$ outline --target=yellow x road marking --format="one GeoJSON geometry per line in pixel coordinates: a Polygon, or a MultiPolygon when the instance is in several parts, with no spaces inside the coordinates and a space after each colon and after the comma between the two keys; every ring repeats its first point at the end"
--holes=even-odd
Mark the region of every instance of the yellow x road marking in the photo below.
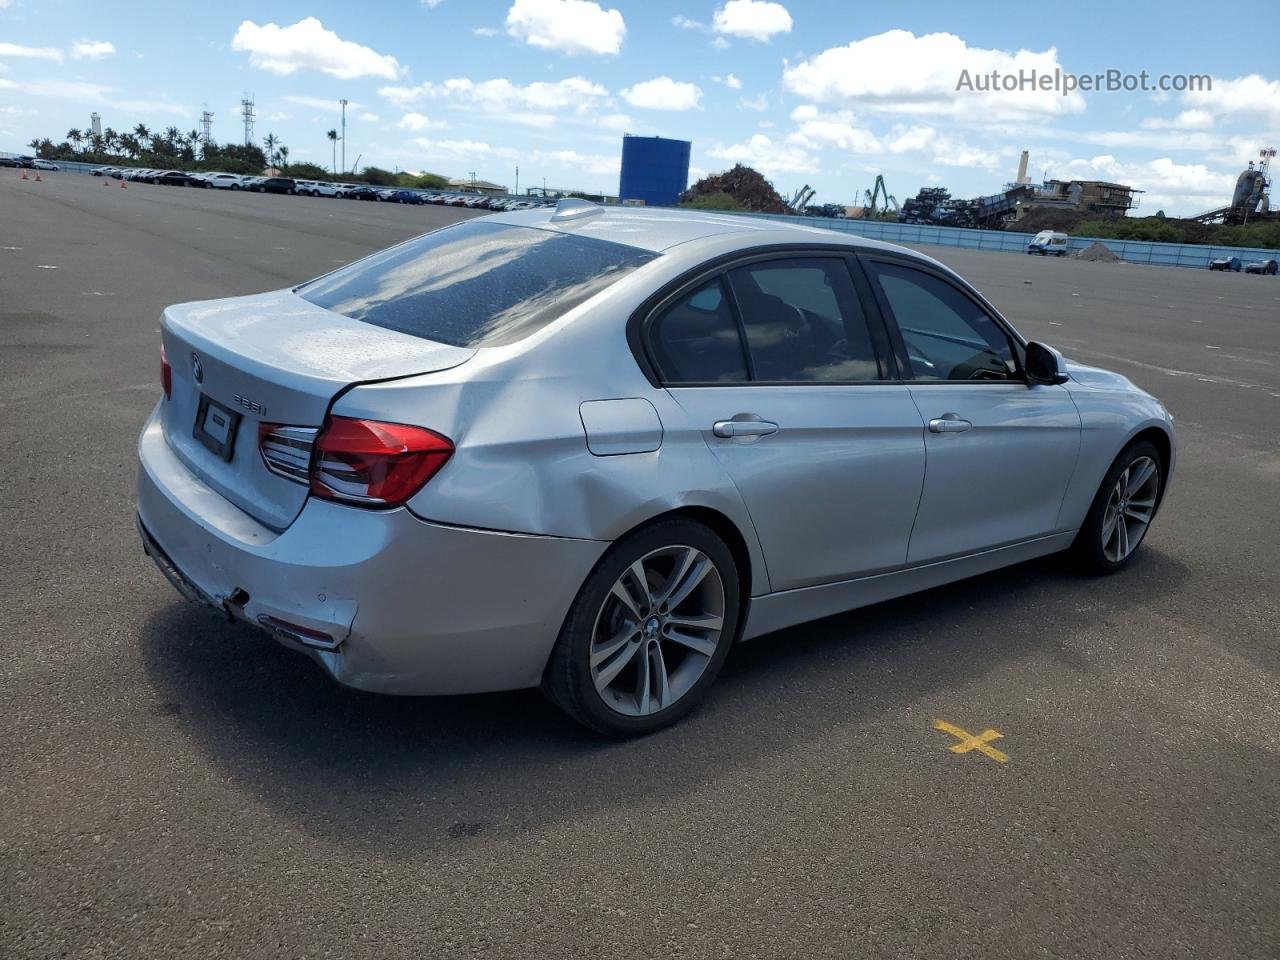
{"type": "Polygon", "coordinates": [[[976,736],[970,734],[966,731],[954,725],[942,720],[935,720],[933,724],[934,728],[945,732],[959,739],[961,742],[952,745],[948,748],[952,753],[963,754],[973,750],[977,750],[991,759],[999,763],[1006,763],[1009,758],[1006,754],[988,745],[992,740],[1002,738],[1002,734],[992,729],[988,729],[976,736]]]}

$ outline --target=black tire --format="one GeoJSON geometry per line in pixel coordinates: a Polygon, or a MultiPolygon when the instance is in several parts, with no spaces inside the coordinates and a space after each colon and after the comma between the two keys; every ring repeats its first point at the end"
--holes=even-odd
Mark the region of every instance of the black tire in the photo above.
{"type": "Polygon", "coordinates": [[[1131,444],[1122,451],[1106,474],[1087,515],[1070,549],[1072,559],[1081,572],[1093,575],[1105,575],[1117,572],[1127,566],[1140,549],[1150,525],[1154,520],[1163,498],[1168,466],[1160,452],[1153,443],[1143,440],[1131,444]],[[1141,457],[1148,457],[1156,463],[1158,483],[1150,519],[1137,544],[1119,562],[1110,558],[1104,552],[1103,525],[1112,491],[1125,469],[1141,457]]]}
{"type": "Polygon", "coordinates": [[[702,702],[736,639],[741,613],[740,579],[736,563],[726,544],[706,526],[688,519],[676,517],[658,521],[637,530],[616,542],[602,557],[583,584],[565,620],[543,676],[542,692],[573,719],[599,733],[616,739],[643,736],[676,722],[702,702]],[[590,648],[597,618],[613,586],[631,564],[657,550],[674,546],[690,546],[702,552],[714,565],[724,589],[724,618],[716,649],[697,681],[669,706],[644,716],[630,716],[612,709],[596,689],[589,665],[590,648]]]}

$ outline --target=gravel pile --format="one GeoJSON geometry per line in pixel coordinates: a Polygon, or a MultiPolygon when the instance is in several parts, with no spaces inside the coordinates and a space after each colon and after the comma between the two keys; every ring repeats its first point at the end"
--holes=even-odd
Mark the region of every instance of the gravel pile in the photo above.
{"type": "Polygon", "coordinates": [[[1120,258],[1113,253],[1107,246],[1100,241],[1095,241],[1094,243],[1073,255],[1074,258],[1093,262],[1119,262],[1120,258]]]}

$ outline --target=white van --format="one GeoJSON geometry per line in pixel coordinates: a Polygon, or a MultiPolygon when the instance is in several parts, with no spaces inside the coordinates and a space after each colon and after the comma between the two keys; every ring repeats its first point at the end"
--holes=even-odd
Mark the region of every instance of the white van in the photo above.
{"type": "Polygon", "coordinates": [[[1036,234],[1028,246],[1027,253],[1045,255],[1052,254],[1062,256],[1068,252],[1069,235],[1065,233],[1045,230],[1036,234]]]}

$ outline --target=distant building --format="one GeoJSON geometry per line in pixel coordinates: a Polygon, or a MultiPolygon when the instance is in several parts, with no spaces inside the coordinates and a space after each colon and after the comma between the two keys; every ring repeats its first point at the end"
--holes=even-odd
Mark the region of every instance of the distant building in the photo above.
{"type": "Polygon", "coordinates": [[[1139,202],[1136,195],[1142,192],[1126,185],[1102,181],[1063,180],[1048,180],[1035,191],[1034,205],[1067,205],[1083,211],[1108,216],[1123,216],[1139,202]]]}
{"type": "Polygon", "coordinates": [[[691,142],[658,137],[644,137],[627,135],[623,137],[619,197],[624,202],[639,201],[646,205],[673,206],[687,188],[691,147],[691,142]]]}
{"type": "Polygon", "coordinates": [[[96,111],[92,112],[90,117],[91,123],[90,131],[92,136],[96,137],[100,137],[102,133],[101,117],[96,111]]]}
{"type": "Polygon", "coordinates": [[[448,181],[449,187],[456,190],[491,195],[507,195],[508,191],[506,186],[481,180],[476,180],[469,178],[455,178],[448,181]]]}

